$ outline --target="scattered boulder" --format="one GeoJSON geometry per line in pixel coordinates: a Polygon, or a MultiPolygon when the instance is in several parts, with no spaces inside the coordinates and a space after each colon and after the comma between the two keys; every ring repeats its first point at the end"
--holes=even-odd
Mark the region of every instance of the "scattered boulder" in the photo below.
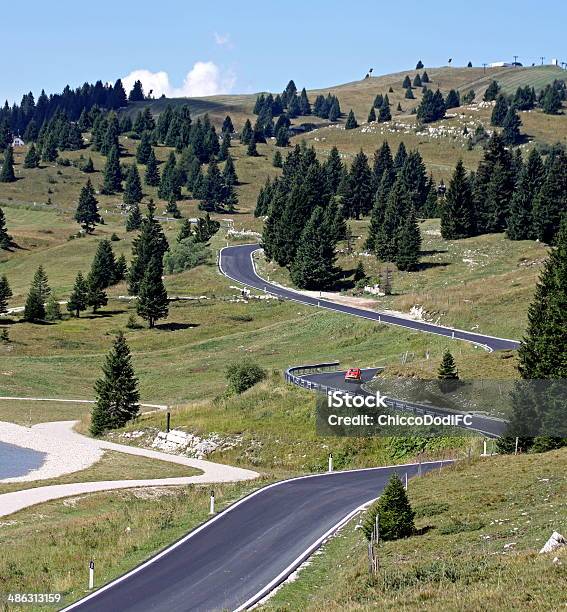
{"type": "Polygon", "coordinates": [[[567,541],[564,536],[559,533],[554,531],[549,539],[543,547],[539,552],[542,553],[546,553],[551,552],[563,546],[567,545],[567,541]]]}

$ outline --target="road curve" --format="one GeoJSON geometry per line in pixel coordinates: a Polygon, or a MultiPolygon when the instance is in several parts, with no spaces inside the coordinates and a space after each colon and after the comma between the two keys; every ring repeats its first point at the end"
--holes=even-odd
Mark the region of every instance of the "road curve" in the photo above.
{"type": "MultiPolygon", "coordinates": [[[[90,595],[65,609],[86,612],[105,612],[110,609],[125,612],[205,612],[246,609],[280,583],[313,552],[329,534],[358,508],[377,497],[394,472],[411,477],[419,473],[417,464],[409,464],[300,477],[270,485],[240,500],[145,563],[90,595]]],[[[421,464],[424,472],[442,466],[442,461],[421,464]]]]}
{"type": "Polygon", "coordinates": [[[237,282],[246,286],[270,293],[283,298],[299,302],[307,305],[316,306],[330,310],[383,323],[400,326],[412,330],[434,334],[469,342],[482,347],[489,351],[517,349],[520,343],[514,340],[469,332],[464,330],[454,329],[430,323],[408,319],[391,314],[367,310],[312,297],[293,290],[276,285],[262,278],[257,274],[252,258],[252,253],[261,248],[259,244],[247,244],[222,248],[219,255],[219,268],[224,275],[237,282]]]}

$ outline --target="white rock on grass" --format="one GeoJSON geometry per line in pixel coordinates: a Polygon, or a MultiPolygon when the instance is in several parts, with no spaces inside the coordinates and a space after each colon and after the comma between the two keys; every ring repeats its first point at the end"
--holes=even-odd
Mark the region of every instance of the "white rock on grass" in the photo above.
{"type": "Polygon", "coordinates": [[[564,536],[556,531],[554,531],[549,539],[543,547],[539,552],[542,553],[546,553],[551,552],[563,546],[567,545],[567,541],[564,536]]]}

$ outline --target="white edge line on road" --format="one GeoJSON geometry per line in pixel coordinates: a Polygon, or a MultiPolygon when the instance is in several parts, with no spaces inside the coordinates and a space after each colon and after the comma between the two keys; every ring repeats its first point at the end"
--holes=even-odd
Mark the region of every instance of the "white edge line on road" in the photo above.
{"type": "MultiPolygon", "coordinates": [[[[459,337],[452,338],[441,332],[430,329],[425,330],[414,328],[403,324],[404,319],[388,313],[379,311],[373,311],[378,315],[382,315],[399,320],[399,323],[388,321],[377,321],[372,317],[361,314],[346,313],[330,306],[321,305],[318,307],[340,314],[344,314],[369,320],[380,324],[398,326],[415,332],[428,333],[441,336],[453,340],[457,340],[464,341],[483,348],[488,352],[493,352],[493,349],[480,341],[459,337]]],[[[421,321],[414,321],[417,323],[424,323],[430,327],[437,328],[451,332],[476,336],[509,342],[519,342],[511,339],[482,334],[435,324],[421,321]]],[[[308,297],[294,289],[281,286],[283,290],[289,291],[298,295],[297,299],[280,296],[266,287],[265,292],[281,298],[300,303],[308,306],[315,307],[298,297],[308,297]]],[[[231,276],[224,271],[222,267],[222,251],[233,247],[222,247],[219,252],[219,268],[222,274],[228,278],[241,285],[246,286],[242,281],[231,276]]],[[[254,272],[260,281],[265,283],[271,285],[270,281],[266,281],[257,273],[255,264],[253,258],[253,254],[258,251],[262,250],[259,245],[258,248],[250,253],[250,257],[254,272]]],[[[240,246],[256,246],[251,244],[249,245],[237,245],[240,246]]],[[[361,311],[362,310],[352,306],[353,309],[361,311]]],[[[322,301],[332,302],[327,299],[322,301]]],[[[407,321],[413,322],[412,318],[407,321]]],[[[254,288],[259,291],[263,289],[254,288]]]]}
{"type": "MultiPolygon", "coordinates": [[[[39,401],[55,402],[68,403],[84,403],[93,404],[97,402],[95,400],[75,399],[49,398],[23,397],[0,396],[0,401],[4,400],[9,401],[30,401],[34,402],[39,401]]],[[[164,410],[168,408],[168,405],[155,404],[139,403],[138,405],[142,407],[156,408],[159,409],[164,410]]]]}
{"type": "MultiPolygon", "coordinates": [[[[189,533],[149,559],[123,575],[113,580],[94,592],[62,609],[61,612],[65,612],[71,610],[96,597],[116,585],[132,576],[160,559],[189,540],[203,530],[245,502],[271,488],[302,479],[330,477],[347,473],[371,471],[375,471],[387,469],[408,467],[418,465],[418,463],[409,463],[407,464],[391,465],[331,472],[305,475],[272,483],[254,491],[229,506],[222,511],[193,530],[189,533]]],[[[422,462],[421,465],[432,464],[449,464],[454,461],[450,459],[445,460],[429,461],[422,462]]]]}

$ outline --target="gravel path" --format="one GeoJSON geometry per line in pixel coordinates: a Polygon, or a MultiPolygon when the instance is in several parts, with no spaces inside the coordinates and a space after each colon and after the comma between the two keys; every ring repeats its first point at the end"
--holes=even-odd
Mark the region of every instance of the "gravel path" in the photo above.
{"type": "Polygon", "coordinates": [[[44,486],[0,495],[0,516],[5,516],[32,505],[69,496],[107,490],[154,486],[201,484],[209,484],[219,482],[233,482],[253,479],[258,476],[257,472],[203,460],[195,459],[142,448],[93,439],[75,432],[73,428],[77,421],[62,421],[38,424],[28,428],[10,423],[0,422],[0,441],[48,453],[46,459],[40,468],[22,477],[5,479],[1,483],[31,481],[52,478],[85,469],[100,459],[105,449],[171,462],[201,470],[202,474],[196,476],[156,479],[89,482],[44,486]]]}

